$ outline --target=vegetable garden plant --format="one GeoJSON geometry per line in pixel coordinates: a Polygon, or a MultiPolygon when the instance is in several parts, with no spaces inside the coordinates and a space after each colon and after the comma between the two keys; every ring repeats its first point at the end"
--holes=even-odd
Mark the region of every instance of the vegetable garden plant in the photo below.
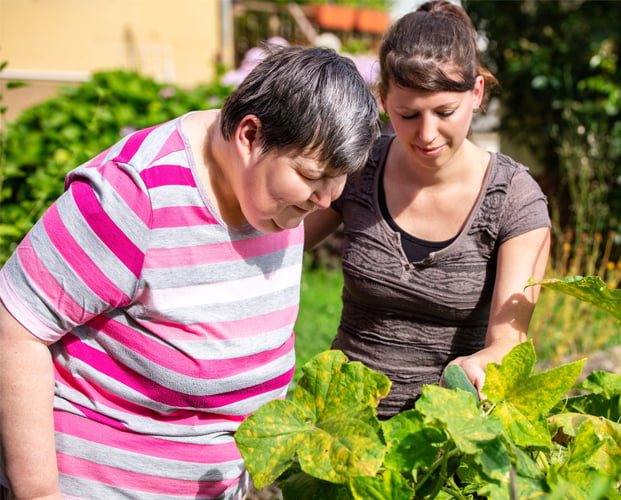
{"type": "MultiPolygon", "coordinates": [[[[304,373],[290,399],[269,402],[242,423],[235,438],[257,489],[277,482],[285,499],[372,500],[448,499],[616,499],[621,498],[621,375],[598,371],[578,383],[584,360],[569,363],[544,372],[534,373],[536,358],[531,340],[515,347],[499,364],[489,364],[483,391],[486,399],[480,402],[460,379],[462,373],[449,374],[443,386],[427,384],[414,408],[384,421],[377,420],[375,409],[380,398],[387,396],[390,386],[389,379],[357,362],[350,362],[341,351],[322,351],[302,368],[304,373]],[[447,388],[456,384],[463,388],[447,388]]],[[[594,304],[621,320],[621,290],[609,289],[599,277],[590,276],[540,281],[542,287],[557,290],[594,304]]]]}

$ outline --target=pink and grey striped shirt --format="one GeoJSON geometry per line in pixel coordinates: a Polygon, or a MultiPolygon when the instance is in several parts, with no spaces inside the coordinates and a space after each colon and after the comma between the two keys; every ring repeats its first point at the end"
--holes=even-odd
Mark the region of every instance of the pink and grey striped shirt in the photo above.
{"type": "Polygon", "coordinates": [[[199,182],[180,119],[134,133],[67,175],[66,191],[33,228],[0,273],[0,299],[19,322],[39,338],[50,341],[56,377],[55,415],[56,443],[62,492],[65,498],[92,499],[136,498],[141,500],[199,498],[241,499],[246,487],[246,472],[232,436],[242,420],[266,401],[284,397],[294,369],[293,328],[298,309],[303,240],[303,227],[272,234],[261,233],[250,227],[243,231],[233,230],[220,220],[199,182]]]}

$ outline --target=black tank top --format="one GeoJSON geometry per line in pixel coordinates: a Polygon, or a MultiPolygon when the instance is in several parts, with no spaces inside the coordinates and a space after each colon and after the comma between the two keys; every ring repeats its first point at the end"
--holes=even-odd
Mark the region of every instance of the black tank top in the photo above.
{"type": "Polygon", "coordinates": [[[445,241],[430,241],[419,238],[403,230],[394,220],[390,214],[387,205],[385,192],[383,184],[383,170],[380,174],[378,200],[382,215],[392,229],[400,234],[401,244],[408,261],[413,262],[420,262],[429,256],[431,252],[438,251],[448,246],[456,239],[457,235],[445,241]]]}

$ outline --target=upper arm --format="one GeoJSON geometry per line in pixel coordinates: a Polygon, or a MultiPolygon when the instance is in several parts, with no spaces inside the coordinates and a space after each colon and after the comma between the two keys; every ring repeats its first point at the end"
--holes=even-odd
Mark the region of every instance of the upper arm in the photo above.
{"type": "Polygon", "coordinates": [[[491,307],[489,325],[486,343],[488,345],[501,336],[513,335],[516,342],[525,341],[531,317],[538,297],[540,286],[526,287],[530,278],[541,280],[544,275],[549,255],[550,241],[550,229],[546,227],[541,227],[511,238],[502,243],[499,249],[494,290],[491,307]]]}
{"type": "Polygon", "coordinates": [[[331,208],[316,211],[305,218],[304,223],[305,240],[304,249],[309,250],[316,246],[338,228],[342,221],[342,217],[340,213],[331,208]]]}

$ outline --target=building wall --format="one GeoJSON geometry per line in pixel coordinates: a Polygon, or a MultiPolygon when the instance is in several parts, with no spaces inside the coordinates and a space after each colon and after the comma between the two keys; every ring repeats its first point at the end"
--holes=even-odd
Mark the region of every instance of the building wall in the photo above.
{"type": "Polygon", "coordinates": [[[230,0],[178,0],[174,2],[159,0],[0,0],[0,62],[8,62],[4,71],[0,72],[0,90],[3,94],[3,105],[8,107],[6,119],[12,119],[23,107],[54,93],[58,84],[84,81],[92,72],[113,69],[135,70],[159,80],[188,87],[210,81],[214,75],[216,62],[228,63],[233,50],[232,43],[224,41],[222,20],[230,0]],[[30,82],[28,87],[7,91],[3,84],[10,78],[30,82]]]}

